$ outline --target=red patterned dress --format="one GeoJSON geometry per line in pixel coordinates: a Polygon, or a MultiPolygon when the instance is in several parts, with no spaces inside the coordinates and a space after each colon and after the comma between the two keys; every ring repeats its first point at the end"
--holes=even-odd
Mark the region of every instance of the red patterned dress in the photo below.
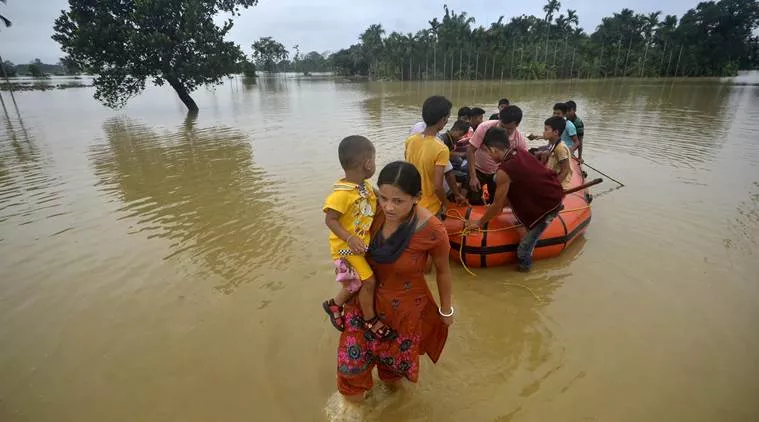
{"type": "Polygon", "coordinates": [[[424,278],[427,258],[430,254],[442,254],[446,257],[450,248],[446,231],[442,223],[435,216],[421,224],[410,240],[408,246],[393,264],[380,264],[368,259],[377,279],[375,295],[375,306],[378,316],[398,333],[398,337],[390,341],[368,340],[362,325],[361,310],[355,297],[344,306],[346,328],[341,336],[338,348],[337,377],[338,390],[344,395],[357,395],[372,388],[372,368],[377,365],[380,379],[390,381],[405,378],[415,383],[419,376],[419,356],[427,354],[433,362],[437,362],[445,344],[448,330],[438,313],[438,308],[424,278]]]}

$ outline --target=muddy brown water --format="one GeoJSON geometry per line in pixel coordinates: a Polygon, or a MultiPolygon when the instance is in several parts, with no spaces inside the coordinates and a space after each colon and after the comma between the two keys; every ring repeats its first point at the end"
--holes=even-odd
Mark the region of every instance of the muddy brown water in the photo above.
{"type": "Polygon", "coordinates": [[[92,88],[16,93],[21,119],[3,91],[9,111],[0,135],[0,421],[319,421],[327,419],[474,421],[759,421],[759,147],[759,87],[714,80],[621,80],[529,83],[467,82],[373,83],[281,76],[249,85],[238,79],[195,94],[202,111],[196,121],[186,120],[181,105],[169,89],[151,88],[120,111],[107,110],[92,99],[92,88]],[[502,95],[524,109],[523,132],[538,132],[556,100],[575,99],[586,126],[586,162],[628,185],[616,191],[610,180],[597,187],[589,232],[558,258],[538,262],[534,272],[524,276],[508,268],[478,269],[474,279],[453,263],[456,321],[439,365],[423,360],[420,383],[394,395],[378,387],[360,409],[345,407],[334,393],[336,334],[321,311],[320,302],[336,292],[320,206],[333,181],[341,174],[335,151],[341,137],[356,133],[368,136],[378,147],[378,166],[402,157],[402,142],[426,96],[440,93],[459,105],[478,105],[491,112],[502,95]],[[529,285],[541,302],[510,282],[529,285]]]}

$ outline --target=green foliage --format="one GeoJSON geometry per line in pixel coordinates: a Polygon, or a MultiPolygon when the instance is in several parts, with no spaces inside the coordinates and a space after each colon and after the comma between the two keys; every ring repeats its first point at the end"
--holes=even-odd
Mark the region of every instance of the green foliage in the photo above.
{"type": "Polygon", "coordinates": [[[256,76],[256,66],[253,62],[246,60],[245,59],[242,63],[242,72],[245,77],[250,78],[255,78],[256,76]]]}
{"type": "Polygon", "coordinates": [[[361,45],[354,45],[347,49],[341,50],[330,57],[333,64],[335,71],[339,74],[347,76],[367,75],[369,70],[369,64],[363,51],[361,45]]]}
{"type": "Polygon", "coordinates": [[[262,37],[259,40],[252,44],[253,53],[253,57],[257,65],[268,72],[277,72],[277,63],[288,58],[289,54],[284,45],[276,41],[271,37],[262,37]]]}
{"type": "Polygon", "coordinates": [[[81,73],[81,70],[78,65],[75,61],[68,57],[64,57],[60,59],[59,66],[63,68],[63,73],[67,75],[77,75],[81,73]]]}
{"type": "Polygon", "coordinates": [[[31,76],[35,78],[41,78],[45,76],[45,74],[37,63],[31,63],[27,68],[28,71],[31,76]]]}
{"type": "Polygon", "coordinates": [[[9,61],[6,61],[2,63],[2,71],[0,75],[0,76],[5,77],[5,76],[10,77],[15,77],[17,74],[16,67],[13,63],[9,61]]]}
{"type": "Polygon", "coordinates": [[[315,51],[311,51],[304,56],[298,63],[298,71],[306,73],[322,72],[326,72],[330,70],[329,60],[323,55],[315,51]]]}
{"type": "Polygon", "coordinates": [[[53,39],[59,43],[70,61],[86,72],[97,75],[94,84],[96,88],[95,97],[109,107],[118,108],[143,90],[148,79],[158,86],[168,82],[190,110],[198,110],[189,93],[204,84],[219,84],[223,77],[238,70],[244,55],[237,45],[224,39],[234,24],[229,18],[217,27],[213,17],[222,12],[239,15],[239,9],[254,6],[258,0],[127,0],[114,1],[69,0],[70,10],[62,12],[55,22],[53,39]]]}
{"type": "Polygon", "coordinates": [[[442,18],[429,20],[429,27],[414,34],[393,32],[387,35],[380,25],[372,25],[359,37],[360,43],[335,53],[331,58],[334,69],[339,74],[368,76],[377,79],[492,79],[507,78],[520,79],[670,76],[720,76],[736,74],[737,70],[759,66],[759,38],[754,35],[759,25],[759,4],[754,0],[726,0],[702,2],[679,19],[671,14],[661,19],[661,12],[642,14],[626,9],[605,18],[593,34],[587,35],[579,27],[580,19],[575,10],[561,11],[560,0],[548,0],[542,17],[521,15],[504,24],[503,17],[488,27],[475,26],[475,20],[464,12],[458,13],[445,6],[442,18]]]}

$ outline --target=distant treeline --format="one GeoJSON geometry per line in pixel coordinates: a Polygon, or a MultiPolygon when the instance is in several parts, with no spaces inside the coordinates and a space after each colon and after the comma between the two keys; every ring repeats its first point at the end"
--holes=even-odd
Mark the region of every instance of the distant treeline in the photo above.
{"type": "Polygon", "coordinates": [[[8,61],[2,62],[2,70],[4,74],[0,72],[0,77],[5,76],[12,77],[19,76],[44,77],[52,75],[75,75],[80,73],[74,66],[67,66],[64,59],[56,64],[51,64],[43,63],[40,59],[36,59],[27,64],[18,64],[8,61]]]}
{"type": "Polygon", "coordinates": [[[521,15],[504,24],[502,17],[488,27],[474,27],[475,19],[465,12],[457,13],[445,6],[442,20],[435,18],[429,21],[429,27],[412,34],[393,32],[388,35],[380,24],[373,25],[360,35],[359,43],[330,55],[328,63],[338,73],[346,75],[363,75],[378,79],[518,79],[688,76],[734,76],[739,69],[756,68],[759,63],[759,39],[754,34],[759,25],[759,3],[754,0],[726,0],[702,2],[679,18],[674,15],[661,16],[661,11],[642,15],[627,8],[604,19],[592,34],[588,35],[579,26],[580,18],[574,9],[560,14],[561,4],[558,0],[549,0],[544,7],[545,17],[521,15]]]}

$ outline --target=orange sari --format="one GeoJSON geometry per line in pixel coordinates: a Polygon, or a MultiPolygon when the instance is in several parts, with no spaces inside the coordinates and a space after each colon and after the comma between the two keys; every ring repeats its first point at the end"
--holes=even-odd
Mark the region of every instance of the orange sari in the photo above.
{"type": "Polygon", "coordinates": [[[424,273],[428,256],[432,253],[439,253],[447,256],[450,247],[445,227],[436,217],[432,217],[412,235],[408,246],[393,264],[379,264],[368,259],[378,281],[375,296],[375,309],[380,319],[398,332],[398,338],[388,341],[370,340],[366,338],[361,310],[355,297],[344,306],[346,329],[341,335],[338,350],[338,367],[337,376],[338,390],[344,395],[357,395],[372,388],[372,368],[377,365],[380,379],[390,381],[405,378],[415,383],[419,376],[419,356],[427,354],[433,362],[437,362],[446,342],[448,330],[438,313],[438,307],[426,283],[424,273]]]}

